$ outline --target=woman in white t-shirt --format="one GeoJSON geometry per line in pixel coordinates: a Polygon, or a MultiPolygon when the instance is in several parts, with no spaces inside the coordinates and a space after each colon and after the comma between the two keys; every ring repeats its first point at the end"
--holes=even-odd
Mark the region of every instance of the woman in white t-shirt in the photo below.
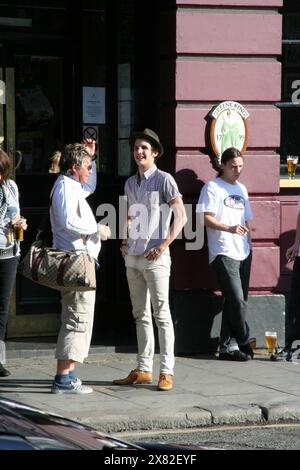
{"type": "Polygon", "coordinates": [[[251,249],[250,231],[248,222],[252,217],[246,186],[238,182],[244,164],[244,160],[239,150],[231,146],[224,151],[221,157],[220,173],[217,178],[205,184],[200,195],[197,207],[197,212],[204,213],[204,221],[207,232],[209,255],[209,262],[217,275],[218,282],[224,298],[220,341],[219,360],[247,361],[249,357],[253,358],[253,352],[249,343],[249,327],[246,321],[247,300],[252,256],[251,249]]]}

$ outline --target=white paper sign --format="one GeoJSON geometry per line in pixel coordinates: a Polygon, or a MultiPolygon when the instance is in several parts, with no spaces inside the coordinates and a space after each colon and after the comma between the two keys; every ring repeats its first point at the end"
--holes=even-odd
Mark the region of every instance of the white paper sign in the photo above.
{"type": "Polygon", "coordinates": [[[105,124],[105,87],[83,87],[83,124],[105,124]]]}

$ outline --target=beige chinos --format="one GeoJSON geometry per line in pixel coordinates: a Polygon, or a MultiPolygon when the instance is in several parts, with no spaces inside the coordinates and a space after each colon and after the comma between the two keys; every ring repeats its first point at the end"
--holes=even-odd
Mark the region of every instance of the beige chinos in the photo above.
{"type": "Polygon", "coordinates": [[[153,309],[153,316],[158,329],[158,335],[160,350],[160,373],[173,375],[174,371],[174,330],[169,305],[169,279],[170,275],[171,259],[169,254],[164,254],[156,261],[148,261],[143,255],[139,256],[127,255],[125,258],[126,270],[132,305],[133,309],[132,311],[136,326],[138,349],[138,369],[142,371],[152,371],[155,348],[154,336],[152,320],[151,301],[153,309]]]}

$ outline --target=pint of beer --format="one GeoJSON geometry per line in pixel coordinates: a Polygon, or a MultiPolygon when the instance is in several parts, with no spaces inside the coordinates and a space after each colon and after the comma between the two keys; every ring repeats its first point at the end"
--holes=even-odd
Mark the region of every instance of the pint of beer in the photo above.
{"type": "Polygon", "coordinates": [[[13,224],[14,236],[15,240],[19,241],[23,241],[24,239],[23,223],[24,219],[25,218],[21,217],[13,224]]]}
{"type": "Polygon", "coordinates": [[[273,354],[275,351],[276,346],[277,342],[277,333],[274,331],[266,331],[265,334],[265,340],[268,351],[268,353],[273,354]]]}
{"type": "Polygon", "coordinates": [[[15,224],[13,228],[14,228],[14,236],[15,240],[19,241],[23,241],[24,239],[24,234],[22,225],[18,223],[19,224],[15,224]]]}
{"type": "Polygon", "coordinates": [[[298,162],[298,156],[294,156],[288,155],[287,158],[286,163],[287,161],[287,170],[289,179],[293,179],[295,176],[296,171],[298,162]]]}

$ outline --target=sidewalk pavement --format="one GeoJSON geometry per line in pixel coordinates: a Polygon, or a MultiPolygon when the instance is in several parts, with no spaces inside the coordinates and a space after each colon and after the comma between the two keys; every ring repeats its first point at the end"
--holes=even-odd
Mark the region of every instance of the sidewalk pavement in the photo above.
{"type": "Polygon", "coordinates": [[[12,372],[11,376],[0,379],[0,396],[17,400],[32,406],[77,420],[103,431],[116,433],[120,431],[201,427],[215,425],[242,424],[290,421],[300,421],[300,363],[271,362],[265,350],[256,350],[254,360],[243,363],[226,361],[219,361],[217,357],[207,356],[176,357],[174,389],[168,392],[157,391],[156,387],[159,373],[159,356],[155,355],[154,368],[154,381],[151,385],[117,386],[112,384],[113,379],[125,377],[136,365],[136,353],[114,353],[114,347],[92,346],[88,360],[77,368],[78,375],[86,384],[94,386],[94,393],[87,395],[58,395],[49,393],[55,370],[54,345],[19,343],[8,343],[6,367],[12,372]]]}

